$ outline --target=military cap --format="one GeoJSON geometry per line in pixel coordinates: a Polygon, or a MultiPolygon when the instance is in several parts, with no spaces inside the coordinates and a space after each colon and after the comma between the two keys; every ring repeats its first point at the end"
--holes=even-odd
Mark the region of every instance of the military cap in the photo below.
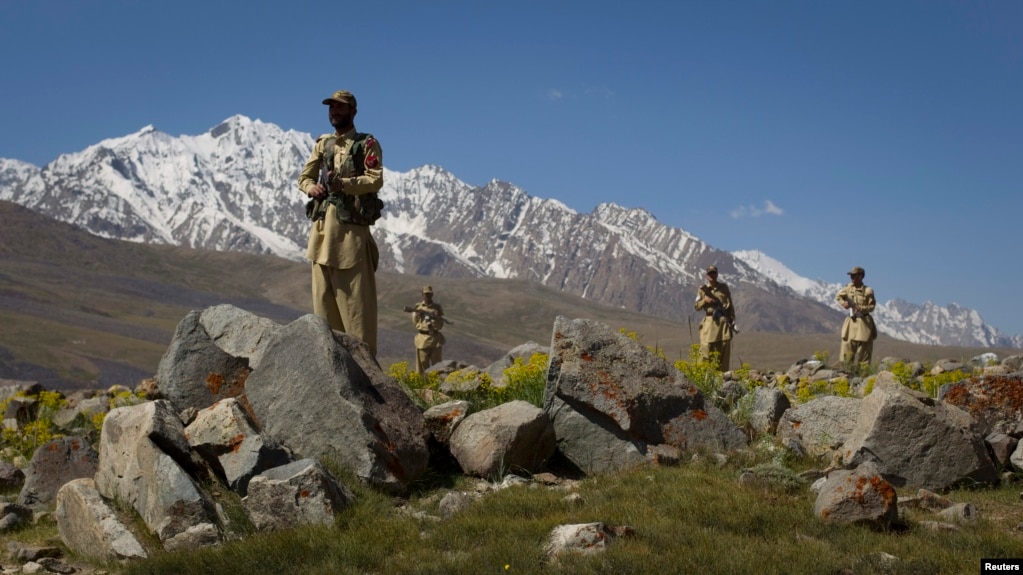
{"type": "Polygon", "coordinates": [[[322,103],[326,105],[333,103],[347,103],[353,108],[357,108],[357,102],[355,97],[351,92],[344,90],[338,90],[331,97],[324,99],[322,103]]]}
{"type": "Polygon", "coordinates": [[[711,265],[706,268],[706,272],[707,274],[718,273],[718,269],[717,269],[716,265],[711,265]]]}
{"type": "Polygon", "coordinates": [[[426,294],[427,293],[433,294],[433,288],[429,285],[427,285],[423,287],[422,293],[426,294]]]}
{"type": "Polygon", "coordinates": [[[848,273],[848,275],[852,276],[853,275],[864,275],[865,277],[865,272],[863,268],[858,266],[854,266],[848,273]]]}

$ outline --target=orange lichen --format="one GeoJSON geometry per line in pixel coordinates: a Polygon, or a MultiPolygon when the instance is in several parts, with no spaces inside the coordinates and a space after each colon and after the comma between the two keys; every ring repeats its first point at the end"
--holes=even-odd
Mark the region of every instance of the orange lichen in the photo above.
{"type": "Polygon", "coordinates": [[[696,409],[692,411],[692,416],[696,421],[701,421],[707,418],[707,414],[704,410],[696,409]]]}
{"type": "Polygon", "coordinates": [[[882,498],[885,503],[886,507],[890,505],[897,500],[897,494],[894,488],[880,476],[874,476],[870,478],[870,483],[873,488],[882,498]]]}
{"type": "Polygon", "coordinates": [[[210,373],[206,379],[206,385],[211,394],[215,395],[219,395],[220,390],[225,382],[225,378],[220,373],[210,373]]]}

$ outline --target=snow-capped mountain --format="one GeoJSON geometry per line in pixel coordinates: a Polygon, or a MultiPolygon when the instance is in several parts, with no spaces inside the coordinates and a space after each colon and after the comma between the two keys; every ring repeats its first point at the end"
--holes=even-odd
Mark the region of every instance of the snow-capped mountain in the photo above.
{"type": "MultiPolygon", "coordinates": [[[[977,312],[953,303],[943,308],[929,301],[919,304],[913,304],[900,299],[894,299],[878,303],[874,316],[879,331],[895,338],[915,343],[957,346],[1006,347],[1023,348],[1023,336],[1017,335],[1009,336],[986,324],[977,312]]],[[[828,283],[819,279],[813,280],[800,276],[777,260],[757,250],[740,250],[732,253],[736,257],[779,284],[790,288],[798,294],[807,297],[841,311],[841,307],[836,300],[837,293],[843,287],[844,283],[828,283]]]]}
{"type": "MultiPolygon", "coordinates": [[[[421,275],[528,279],[602,303],[681,321],[694,317],[693,300],[705,266],[715,262],[731,287],[743,329],[806,333],[834,333],[842,318],[825,296],[812,295],[813,281],[801,289],[791,288],[792,278],[771,276],[772,271],[715,248],[679,228],[666,227],[647,211],[603,203],[588,214],[579,214],[556,200],[535,198],[514,185],[494,180],[480,188],[468,185],[438,166],[424,166],[403,173],[385,169],[382,198],[387,205],[373,232],[381,249],[381,269],[421,275]]],[[[213,250],[269,253],[293,259],[302,259],[308,227],[304,214],[305,196],[297,190],[297,177],[314,144],[312,136],[236,115],[202,135],[173,137],[148,126],[133,134],[103,141],[76,153],[63,155],[41,169],[15,160],[0,159],[0,197],[103,236],[141,242],[166,243],[213,250]]],[[[911,341],[944,342],[943,335],[928,331],[935,326],[903,303],[900,308],[906,329],[891,332],[911,341]]]]}

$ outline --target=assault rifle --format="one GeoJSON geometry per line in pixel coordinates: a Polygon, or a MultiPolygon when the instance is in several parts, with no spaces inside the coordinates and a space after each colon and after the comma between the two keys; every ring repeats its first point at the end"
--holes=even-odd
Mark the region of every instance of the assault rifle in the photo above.
{"type": "Polygon", "coordinates": [[[699,288],[699,290],[704,296],[714,300],[714,309],[712,313],[712,317],[715,322],[724,317],[733,334],[738,334],[739,330],[735,324],[734,320],[725,314],[722,304],[718,298],[709,290],[710,286],[704,285],[699,288]]]}
{"type": "Polygon", "coordinates": [[[855,320],[863,316],[861,313],[853,298],[848,295],[841,295],[842,299],[849,305],[848,309],[849,317],[855,320]]]}
{"type": "Polygon", "coordinates": [[[421,315],[431,322],[435,323],[439,320],[443,326],[444,323],[453,325],[453,322],[442,316],[438,316],[430,312],[419,310],[413,307],[408,306],[404,306],[402,311],[410,313],[416,313],[421,315]]]}
{"type": "MultiPolygon", "coordinates": [[[[318,180],[318,184],[322,186],[326,194],[330,196],[330,179],[332,158],[325,152],[322,157],[318,180]]],[[[325,212],[320,210],[321,202],[330,201],[326,196],[323,200],[311,199],[307,202],[305,208],[307,218],[315,221],[324,219],[325,212]]]]}

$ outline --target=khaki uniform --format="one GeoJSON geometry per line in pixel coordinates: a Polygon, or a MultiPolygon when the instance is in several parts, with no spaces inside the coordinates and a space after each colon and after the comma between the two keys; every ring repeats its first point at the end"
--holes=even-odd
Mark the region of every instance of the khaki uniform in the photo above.
{"type": "Polygon", "coordinates": [[[853,283],[849,283],[838,292],[836,299],[839,303],[850,300],[856,311],[852,316],[847,315],[841,329],[841,350],[840,355],[842,363],[871,363],[873,342],[877,336],[877,331],[875,323],[871,315],[875,308],[876,302],[872,288],[862,284],[858,289],[853,283]]]}
{"type": "Polygon", "coordinates": [[[731,298],[730,291],[727,285],[719,281],[714,287],[709,284],[702,286],[698,292],[695,304],[695,309],[703,311],[707,314],[701,322],[699,331],[701,348],[700,347],[701,360],[708,361],[714,352],[718,353],[720,371],[728,371],[730,363],[730,344],[733,334],[732,326],[735,320],[735,312],[731,298]],[[708,295],[715,298],[720,304],[706,304],[703,298],[708,295]],[[720,310],[719,314],[714,312],[720,310]]]}
{"type": "Polygon", "coordinates": [[[435,302],[429,304],[421,302],[416,305],[412,318],[417,331],[414,341],[416,349],[416,370],[422,376],[427,368],[442,361],[442,348],[446,341],[444,336],[441,332],[443,325],[443,310],[441,305],[435,302]],[[438,319],[431,319],[419,312],[426,312],[433,315],[438,319]]]}
{"type": "MultiPolygon", "coordinates": [[[[306,256],[312,262],[312,300],[314,313],[326,319],[331,328],[357,337],[367,344],[375,356],[377,349],[377,299],[375,275],[379,260],[379,251],[368,226],[338,221],[335,206],[328,203],[324,218],[312,222],[306,256]]],[[[372,137],[366,139],[362,175],[348,173],[352,162],[346,162],[357,132],[354,127],[345,133],[336,135],[333,164],[335,174],[340,174],[344,193],[356,196],[380,191],[383,184],[382,152],[379,143],[372,137]]],[[[328,137],[333,134],[326,134],[319,137],[299,177],[298,187],[308,195],[308,190],[317,184],[328,137]]]]}

